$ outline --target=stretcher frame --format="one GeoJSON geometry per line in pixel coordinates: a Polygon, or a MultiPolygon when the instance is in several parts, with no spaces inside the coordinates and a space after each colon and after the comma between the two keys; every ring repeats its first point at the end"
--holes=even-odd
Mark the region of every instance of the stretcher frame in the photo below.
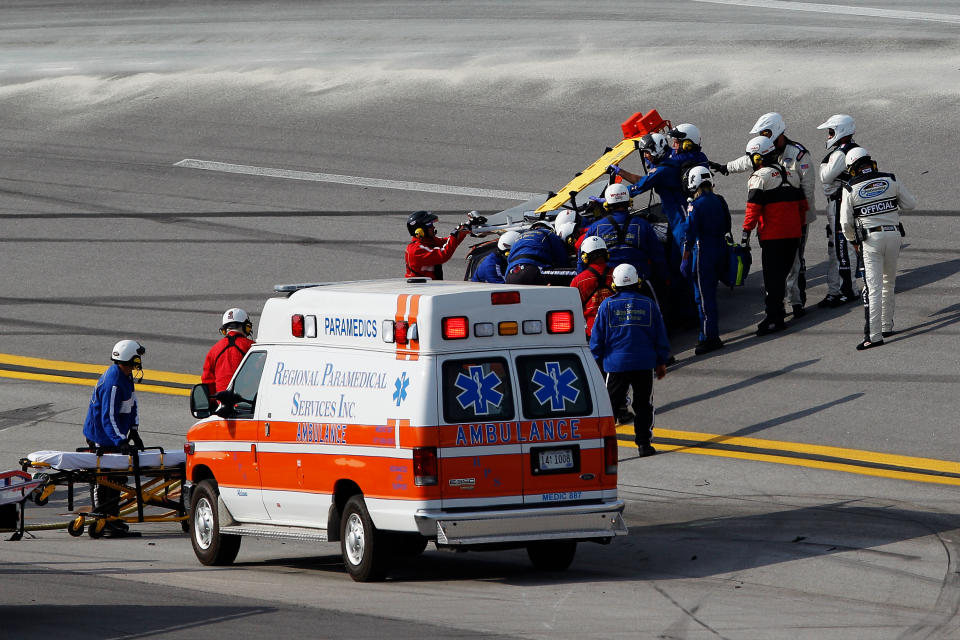
{"type": "MultiPolygon", "coordinates": [[[[32,461],[25,457],[20,460],[24,473],[30,468],[36,471],[33,478],[41,482],[33,492],[34,503],[44,505],[57,486],[65,486],[67,490],[68,511],[74,512],[74,488],[78,484],[107,487],[120,492],[115,504],[119,515],[112,515],[96,512],[80,513],[66,526],[69,534],[76,537],[82,535],[88,519],[92,519],[88,531],[91,538],[99,538],[110,522],[139,523],[180,522],[183,530],[188,531],[188,510],[184,494],[185,462],[167,466],[163,464],[164,451],[162,447],[147,447],[143,450],[157,450],[161,457],[161,465],[140,467],[140,452],[135,449],[129,454],[130,464],[126,469],[101,468],[102,456],[108,454],[99,448],[77,448],[77,452],[95,453],[97,457],[97,468],[71,469],[59,469],[46,462],[32,461]],[[145,515],[144,510],[148,505],[166,510],[157,515],[145,515]],[[176,498],[171,497],[172,490],[179,490],[176,498]]],[[[115,506],[111,503],[99,505],[99,509],[115,506]]]]}
{"type": "Polygon", "coordinates": [[[25,530],[25,502],[31,498],[35,489],[42,485],[43,481],[32,478],[29,473],[22,471],[9,471],[0,473],[0,505],[6,505],[11,504],[19,506],[18,523],[9,541],[16,541],[21,539],[25,530]]]}

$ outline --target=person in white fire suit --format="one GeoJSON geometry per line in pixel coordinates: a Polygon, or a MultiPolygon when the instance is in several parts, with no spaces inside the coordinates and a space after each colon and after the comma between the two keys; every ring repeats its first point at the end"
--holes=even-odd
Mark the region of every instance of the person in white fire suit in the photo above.
{"type": "Polygon", "coordinates": [[[841,228],[846,240],[852,244],[862,256],[864,267],[864,287],[862,293],[865,317],[864,340],[856,346],[857,350],[863,350],[884,344],[884,338],[894,334],[894,296],[897,262],[904,231],[899,216],[899,210],[913,210],[916,206],[916,199],[898,182],[893,174],[879,172],[876,164],[863,147],[856,147],[846,153],[846,170],[852,178],[843,187],[840,209],[841,228]]]}
{"type": "Polygon", "coordinates": [[[826,147],[828,152],[821,162],[819,170],[823,191],[827,198],[827,227],[828,243],[832,243],[834,250],[829,260],[827,278],[828,292],[826,297],[818,303],[819,307],[838,307],[857,299],[853,286],[857,262],[856,253],[852,251],[840,227],[840,202],[842,194],[842,184],[850,178],[846,170],[846,154],[852,149],[858,146],[853,140],[855,125],[852,117],[845,114],[835,114],[817,128],[827,131],[826,147]]]}

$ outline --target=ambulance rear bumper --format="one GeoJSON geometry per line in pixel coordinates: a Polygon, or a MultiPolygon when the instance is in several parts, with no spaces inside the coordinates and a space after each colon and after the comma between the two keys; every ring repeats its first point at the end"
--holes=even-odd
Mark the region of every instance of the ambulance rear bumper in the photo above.
{"type": "Polygon", "coordinates": [[[421,535],[436,539],[438,545],[470,545],[526,542],[527,541],[564,539],[569,540],[607,539],[628,533],[622,514],[624,503],[620,500],[601,504],[560,506],[554,507],[449,513],[451,512],[421,510],[414,516],[421,535]]]}

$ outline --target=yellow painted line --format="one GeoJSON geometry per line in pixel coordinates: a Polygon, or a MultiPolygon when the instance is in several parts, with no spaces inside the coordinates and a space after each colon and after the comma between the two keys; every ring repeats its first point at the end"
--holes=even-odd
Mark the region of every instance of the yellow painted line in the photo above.
{"type": "MultiPolygon", "coordinates": [[[[814,453],[825,456],[934,471],[956,472],[960,464],[949,461],[887,454],[819,445],[810,445],[749,438],[727,437],[721,435],[663,429],[656,429],[655,436],[666,438],[685,439],[701,442],[712,442],[802,453],[814,453]]],[[[798,458],[761,453],[704,448],[688,445],[679,445],[655,442],[658,452],[676,451],[682,453],[767,462],[786,465],[831,470],[870,476],[956,486],[960,486],[960,478],[947,477],[889,469],[880,469],[836,462],[798,458]]],[[[618,433],[633,435],[632,426],[622,426],[617,429],[618,433]]],[[[637,447],[636,443],[620,441],[620,446],[637,447]]]]}
{"type": "MultiPolygon", "coordinates": [[[[660,437],[773,450],[808,454],[903,467],[921,468],[927,470],[949,473],[960,474],[960,462],[956,462],[927,458],[906,456],[828,446],[778,441],[695,432],[664,429],[656,429],[656,435],[660,437]]],[[[618,432],[629,434],[633,434],[632,425],[618,432]]]]}
{"type": "MultiPolygon", "coordinates": [[[[28,380],[86,386],[92,387],[96,385],[97,380],[93,379],[62,376],[47,374],[13,371],[7,371],[0,369],[0,378],[6,378],[28,380]]],[[[190,390],[178,388],[146,384],[136,384],[136,392],[148,392],[168,395],[185,396],[190,396],[190,390]]]]}
{"type": "MultiPolygon", "coordinates": [[[[34,368],[83,373],[101,374],[107,369],[109,365],[96,365],[83,363],[36,358],[0,353],[0,365],[4,364],[34,368]]],[[[157,371],[144,369],[144,378],[160,382],[168,382],[192,385],[200,382],[199,376],[173,372],[157,371]]],[[[137,385],[138,390],[150,385],[137,385]]]]}
{"type": "MultiPolygon", "coordinates": [[[[672,451],[701,455],[758,461],[795,466],[831,470],[863,475],[919,482],[960,486],[960,478],[943,477],[924,474],[871,468],[845,464],[764,454],[760,454],[725,450],[695,448],[679,445],[655,443],[658,453],[672,451]]],[[[619,446],[638,447],[634,442],[621,442],[619,446]]]]}

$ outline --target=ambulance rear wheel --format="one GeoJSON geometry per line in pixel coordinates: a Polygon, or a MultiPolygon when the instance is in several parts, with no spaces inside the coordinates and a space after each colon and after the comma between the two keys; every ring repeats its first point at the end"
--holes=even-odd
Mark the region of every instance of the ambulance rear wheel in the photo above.
{"type": "Polygon", "coordinates": [[[362,496],[356,495],[350,498],[345,505],[341,520],[341,550],[344,563],[348,572],[355,581],[364,582],[381,580],[385,577],[388,566],[389,556],[388,549],[389,541],[386,535],[375,528],[362,496]]]}
{"type": "Polygon", "coordinates": [[[81,515],[78,515],[70,522],[67,529],[69,534],[74,537],[80,537],[83,533],[85,525],[85,516],[81,515]]]}
{"type": "Polygon", "coordinates": [[[567,569],[573,561],[576,551],[577,543],[573,541],[543,541],[532,543],[527,546],[528,557],[535,568],[541,571],[562,571],[567,569]]]}
{"type": "Polygon", "coordinates": [[[196,485],[192,493],[189,527],[192,544],[195,554],[202,564],[210,566],[231,565],[239,552],[241,537],[233,535],[221,535],[218,510],[218,491],[215,484],[208,479],[196,485]]]}

